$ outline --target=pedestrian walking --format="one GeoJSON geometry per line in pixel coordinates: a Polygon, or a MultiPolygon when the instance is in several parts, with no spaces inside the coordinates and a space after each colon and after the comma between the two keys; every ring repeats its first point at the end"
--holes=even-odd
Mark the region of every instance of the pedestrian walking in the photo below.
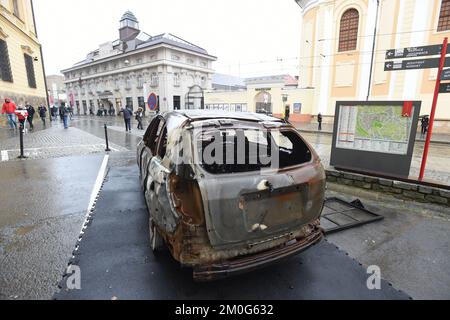
{"type": "Polygon", "coordinates": [[[17,128],[16,117],[15,112],[17,107],[16,106],[9,98],[5,98],[5,101],[3,105],[2,104],[2,109],[1,113],[7,115],[8,122],[10,126],[10,129],[13,130],[16,128],[17,128]]]}
{"type": "Polygon", "coordinates": [[[64,126],[64,129],[68,129],[68,124],[70,113],[70,111],[68,107],[67,108],[64,102],[62,102],[60,108],[60,114],[62,118],[64,126]]]}
{"type": "Polygon", "coordinates": [[[54,105],[53,106],[51,109],[52,117],[55,122],[57,119],[58,108],[54,105]]]}
{"type": "Polygon", "coordinates": [[[131,132],[131,118],[133,113],[132,112],[131,108],[129,106],[125,106],[127,107],[121,109],[120,113],[124,114],[123,115],[124,120],[126,129],[126,132],[131,132]]]}
{"type": "Polygon", "coordinates": [[[137,120],[138,124],[137,129],[140,130],[144,130],[142,123],[143,115],[143,110],[140,106],[137,111],[135,113],[135,119],[137,120]]]}
{"type": "Polygon", "coordinates": [[[47,108],[44,106],[42,105],[38,107],[38,112],[41,119],[43,123],[44,128],[46,125],[46,116],[47,108]]]}
{"type": "Polygon", "coordinates": [[[60,108],[59,106],[59,111],[60,121],[64,121],[64,114],[65,104],[63,103],[62,102],[60,108]]]}
{"type": "Polygon", "coordinates": [[[25,107],[28,113],[27,120],[29,124],[30,128],[30,130],[33,130],[34,128],[33,121],[35,113],[35,110],[33,106],[28,103],[27,102],[26,107],[25,107]]]}
{"type": "Polygon", "coordinates": [[[318,123],[318,130],[321,131],[322,131],[322,123],[323,119],[321,113],[319,113],[317,117],[318,123]]]}
{"type": "Polygon", "coordinates": [[[71,105],[68,107],[69,111],[70,120],[72,120],[74,114],[73,110],[74,111],[73,107],[71,105]]]}
{"type": "Polygon", "coordinates": [[[429,120],[428,116],[424,116],[423,118],[422,116],[421,123],[421,132],[422,136],[426,135],[428,131],[429,124],[429,120]]]}
{"type": "Polygon", "coordinates": [[[286,105],[285,108],[285,121],[289,121],[290,113],[290,105],[286,105]]]}

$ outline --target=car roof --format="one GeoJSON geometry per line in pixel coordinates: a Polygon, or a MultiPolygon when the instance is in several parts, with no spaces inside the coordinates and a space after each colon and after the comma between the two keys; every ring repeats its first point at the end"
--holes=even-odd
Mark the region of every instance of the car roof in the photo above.
{"type": "Polygon", "coordinates": [[[191,122],[198,121],[217,119],[232,119],[245,121],[260,122],[285,122],[278,118],[268,116],[264,114],[253,113],[249,112],[233,112],[213,110],[178,110],[166,114],[166,117],[175,116],[180,116],[184,117],[188,120],[191,120],[191,122]]]}

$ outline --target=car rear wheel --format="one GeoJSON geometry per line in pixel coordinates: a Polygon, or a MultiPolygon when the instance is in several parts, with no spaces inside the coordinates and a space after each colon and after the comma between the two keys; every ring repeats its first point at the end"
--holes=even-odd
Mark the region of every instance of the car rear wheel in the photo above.
{"type": "Polygon", "coordinates": [[[150,244],[151,248],[154,253],[158,252],[163,251],[164,247],[164,241],[163,239],[156,228],[152,219],[149,219],[149,230],[150,244]]]}

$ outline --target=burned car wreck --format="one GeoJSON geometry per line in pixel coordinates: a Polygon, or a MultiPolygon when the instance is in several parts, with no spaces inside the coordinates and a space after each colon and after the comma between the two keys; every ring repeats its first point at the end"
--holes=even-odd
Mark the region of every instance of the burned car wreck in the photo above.
{"type": "Polygon", "coordinates": [[[278,119],[259,114],[247,113],[224,113],[201,110],[168,112],[154,117],[137,149],[137,160],[140,171],[141,182],[149,212],[149,232],[152,251],[157,251],[167,247],[174,259],[184,266],[192,268],[195,281],[205,281],[220,278],[257,268],[290,256],[308,248],[321,240],[323,235],[319,221],[324,202],[325,184],[325,172],[317,154],[290,124],[278,119]]]}

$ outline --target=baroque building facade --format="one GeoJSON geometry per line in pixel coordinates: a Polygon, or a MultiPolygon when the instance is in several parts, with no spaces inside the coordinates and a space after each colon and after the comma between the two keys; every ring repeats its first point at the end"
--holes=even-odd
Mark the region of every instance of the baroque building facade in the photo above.
{"type": "MultiPolygon", "coordinates": [[[[444,38],[450,36],[450,0],[295,0],[301,11],[301,35],[299,88],[311,88],[313,92],[311,113],[315,115],[320,112],[325,116],[324,120],[333,121],[336,101],[361,100],[422,100],[422,114],[430,114],[431,107],[437,72],[438,68],[385,72],[386,50],[441,44],[444,38]]],[[[450,94],[440,94],[436,116],[436,131],[450,129],[450,94]]]]}
{"type": "Polygon", "coordinates": [[[139,106],[149,111],[148,98],[152,93],[158,97],[158,110],[162,112],[177,109],[204,108],[203,92],[211,87],[211,79],[213,74],[212,63],[218,59],[211,55],[204,49],[169,33],[152,36],[140,30],[138,21],[132,13],[128,11],[120,19],[119,39],[114,41],[101,44],[97,50],[90,52],[84,60],[62,71],[64,75],[68,102],[74,107],[75,113],[88,114],[91,109],[94,114],[100,109],[114,109],[117,114],[122,107],[129,106],[135,111],[139,106]]]}
{"type": "Polygon", "coordinates": [[[24,105],[28,102],[36,106],[41,104],[46,105],[47,101],[43,63],[41,52],[41,46],[38,39],[34,20],[33,5],[32,0],[0,0],[0,101],[3,101],[6,96],[11,99],[18,105],[24,105]]]}

